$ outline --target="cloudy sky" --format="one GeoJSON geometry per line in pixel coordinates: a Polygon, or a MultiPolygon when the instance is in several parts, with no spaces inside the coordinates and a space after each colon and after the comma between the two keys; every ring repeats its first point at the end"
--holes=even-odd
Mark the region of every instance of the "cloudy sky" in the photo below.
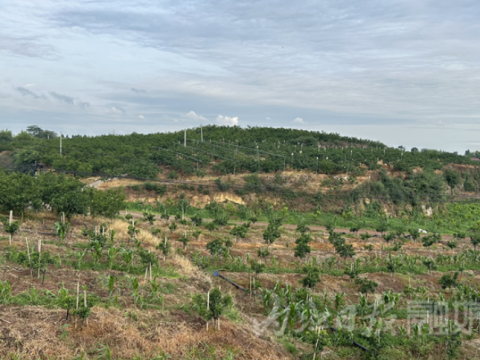
{"type": "Polygon", "coordinates": [[[206,0],[198,1],[162,0],[68,0],[0,0],[0,129],[9,129],[16,133],[32,124],[68,134],[93,134],[170,131],[207,123],[246,126],[277,126],[320,130],[382,141],[392,146],[423,147],[457,151],[480,150],[480,5],[477,0],[362,0],[306,0],[299,2],[283,0],[206,0]]]}

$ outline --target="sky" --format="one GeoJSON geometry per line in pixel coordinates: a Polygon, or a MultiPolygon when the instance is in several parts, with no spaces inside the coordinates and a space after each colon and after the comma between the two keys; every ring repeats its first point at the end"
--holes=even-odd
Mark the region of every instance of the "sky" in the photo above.
{"type": "Polygon", "coordinates": [[[306,0],[299,2],[280,0],[204,0],[200,1],[158,0],[68,0],[0,0],[0,127],[17,133],[31,124],[66,134],[116,134],[166,132],[208,124],[297,128],[330,132],[380,141],[392,146],[431,148],[451,151],[480,150],[480,2],[473,0],[361,0],[306,0]]]}

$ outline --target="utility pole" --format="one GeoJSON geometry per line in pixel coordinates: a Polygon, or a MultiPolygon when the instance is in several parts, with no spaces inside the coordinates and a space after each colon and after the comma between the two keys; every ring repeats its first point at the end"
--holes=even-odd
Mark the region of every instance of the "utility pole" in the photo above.
{"type": "Polygon", "coordinates": [[[60,147],[59,152],[61,156],[62,154],[62,135],[60,132],[60,147]]]}
{"type": "Polygon", "coordinates": [[[186,130],[184,130],[184,147],[188,146],[186,145],[187,139],[186,130]]]}
{"type": "Polygon", "coordinates": [[[203,144],[203,128],[201,124],[201,141],[203,144]]]}

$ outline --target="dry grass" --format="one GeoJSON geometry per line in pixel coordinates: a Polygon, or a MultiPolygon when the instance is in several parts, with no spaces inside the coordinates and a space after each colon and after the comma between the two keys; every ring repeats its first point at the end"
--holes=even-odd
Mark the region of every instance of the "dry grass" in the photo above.
{"type": "Polygon", "coordinates": [[[16,306],[8,307],[2,306],[2,319],[11,323],[0,322],[0,357],[4,358],[13,353],[20,355],[25,359],[71,359],[84,353],[93,358],[98,358],[102,355],[101,346],[108,346],[111,351],[113,359],[131,359],[141,354],[142,358],[151,358],[162,353],[168,353],[171,359],[197,358],[203,355],[209,355],[211,348],[215,349],[215,358],[224,358],[227,352],[226,348],[232,349],[238,359],[290,359],[269,341],[255,337],[249,326],[238,326],[226,320],[222,321],[222,331],[211,330],[206,331],[203,320],[188,323],[182,313],[166,314],[150,311],[131,311],[135,316],[135,320],[126,316],[123,310],[112,308],[106,309],[94,307],[88,323],[84,325],[79,322],[77,327],[71,322],[65,322],[63,310],[50,310],[39,307],[29,306],[20,307],[16,306]]]}

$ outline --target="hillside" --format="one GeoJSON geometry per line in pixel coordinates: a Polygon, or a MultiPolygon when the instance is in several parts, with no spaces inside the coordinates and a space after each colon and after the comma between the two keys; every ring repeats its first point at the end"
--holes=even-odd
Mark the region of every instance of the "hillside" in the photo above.
{"type": "Polygon", "coordinates": [[[61,156],[57,134],[37,129],[14,136],[4,131],[0,137],[0,341],[0,358],[15,359],[248,359],[479,359],[480,241],[479,166],[467,156],[430,150],[391,149],[380,143],[328,134],[284,129],[211,127],[186,131],[192,146],[183,146],[183,133],[64,138],[61,156]]]}
{"type": "Polygon", "coordinates": [[[5,170],[29,172],[41,166],[43,170],[72,173],[76,176],[87,178],[93,175],[102,178],[122,177],[196,186],[213,191],[228,191],[244,199],[252,194],[263,195],[302,211],[310,210],[318,205],[329,208],[350,206],[367,198],[383,199],[387,203],[416,205],[425,202],[474,197],[480,186],[479,164],[468,156],[434,150],[418,149],[389,148],[378,142],[304,130],[207,126],[174,133],[141,135],[137,134],[118,136],[113,135],[92,137],[78,136],[63,139],[60,151],[60,141],[53,132],[29,126],[29,131],[13,136],[7,130],[0,133],[0,164],[5,170]]]}

